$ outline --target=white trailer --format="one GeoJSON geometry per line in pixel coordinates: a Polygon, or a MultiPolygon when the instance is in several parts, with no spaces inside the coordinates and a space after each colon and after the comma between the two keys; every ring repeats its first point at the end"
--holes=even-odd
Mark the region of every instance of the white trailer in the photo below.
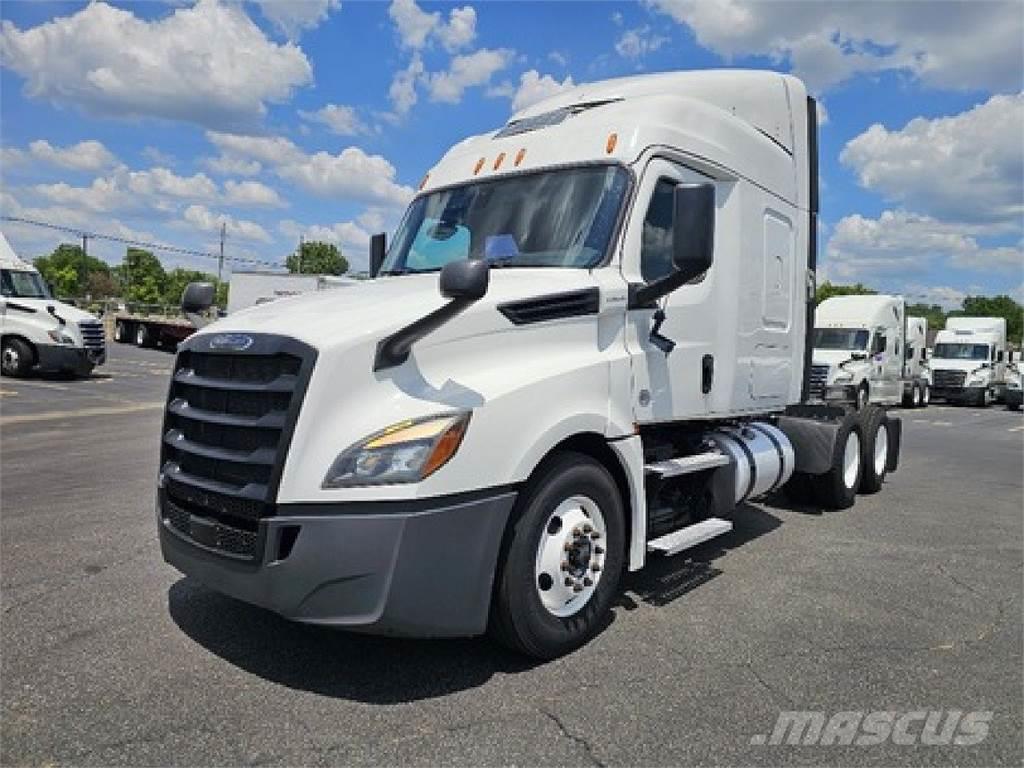
{"type": "Polygon", "coordinates": [[[933,396],[952,402],[965,402],[982,407],[1005,397],[1007,356],[1005,318],[991,317],[957,317],[948,317],[945,329],[938,332],[929,364],[931,375],[933,396]]]}
{"type": "Polygon", "coordinates": [[[0,232],[0,371],[4,376],[25,377],[34,369],[87,377],[96,366],[104,364],[106,357],[105,334],[101,323],[96,317],[73,306],[55,300],[38,270],[31,264],[20,259],[11,248],[4,235],[0,232]]]}
{"type": "Polygon", "coordinates": [[[229,285],[227,309],[228,314],[279,299],[330,288],[350,286],[358,282],[354,279],[330,275],[306,274],[296,274],[262,271],[234,271],[231,275],[229,285]]]}
{"type": "Polygon", "coordinates": [[[623,573],[730,531],[736,507],[785,487],[818,506],[848,507],[858,492],[877,492],[899,457],[900,421],[879,408],[852,409],[806,404],[813,309],[817,199],[816,105],[798,79],[775,73],[731,70],[654,75],[583,85],[526,109],[501,128],[458,143],[429,171],[386,254],[374,238],[372,279],[346,290],[344,302],[324,291],[227,316],[187,339],[178,353],[168,400],[158,483],[157,518],[164,559],[212,588],[299,621],[416,637],[491,634],[524,653],[547,659],[579,647],[603,626],[623,573]]]}
{"type": "Polygon", "coordinates": [[[926,321],[922,318],[908,318],[905,313],[905,302],[901,296],[879,295],[856,295],[829,298],[820,304],[815,312],[814,347],[811,374],[811,395],[833,402],[850,402],[860,409],[869,403],[886,406],[903,405],[917,407],[927,404],[929,397],[928,380],[924,369],[925,355],[926,321]]]}

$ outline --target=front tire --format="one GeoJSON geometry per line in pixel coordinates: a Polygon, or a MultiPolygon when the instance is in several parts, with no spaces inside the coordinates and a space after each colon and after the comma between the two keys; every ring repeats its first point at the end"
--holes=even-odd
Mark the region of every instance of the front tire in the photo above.
{"type": "Polygon", "coordinates": [[[9,338],[4,340],[0,349],[0,371],[3,375],[18,378],[25,378],[35,363],[35,357],[31,346],[23,340],[16,338],[9,338]]]}
{"type": "Polygon", "coordinates": [[[495,583],[489,631],[495,639],[513,649],[539,659],[552,659],[579,648],[599,631],[617,593],[624,557],[624,510],[618,487],[606,468],[586,454],[567,452],[554,455],[537,470],[517,503],[515,520],[504,544],[495,583]]]}
{"type": "Polygon", "coordinates": [[[140,324],[136,331],[136,336],[135,340],[138,347],[147,347],[151,345],[149,329],[144,324],[140,324]]]}
{"type": "Polygon", "coordinates": [[[930,388],[927,384],[922,387],[922,394],[920,406],[923,408],[928,406],[930,402],[930,388]]]}
{"type": "Polygon", "coordinates": [[[861,453],[862,476],[859,489],[861,493],[870,494],[880,491],[885,480],[888,455],[888,426],[885,411],[881,408],[874,407],[865,414],[864,423],[864,436],[861,453]]]}
{"type": "Polygon", "coordinates": [[[855,402],[855,408],[859,411],[864,409],[868,405],[870,393],[869,392],[869,387],[867,383],[863,383],[857,390],[855,402]]]}

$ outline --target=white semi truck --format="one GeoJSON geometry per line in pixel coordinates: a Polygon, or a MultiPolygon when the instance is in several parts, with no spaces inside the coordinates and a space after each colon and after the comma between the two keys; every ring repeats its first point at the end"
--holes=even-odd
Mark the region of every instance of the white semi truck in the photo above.
{"type": "Polygon", "coordinates": [[[11,248],[4,235],[0,232],[0,371],[4,376],[25,377],[33,370],[88,376],[96,366],[104,364],[106,357],[105,333],[101,322],[94,316],[68,304],[55,300],[42,276],[33,265],[20,259],[11,248]]]}
{"type": "Polygon", "coordinates": [[[937,333],[929,365],[931,373],[933,396],[952,402],[965,402],[983,408],[996,400],[1001,400],[1005,397],[1007,356],[1005,318],[989,317],[955,317],[947,318],[946,327],[937,333]]]}
{"type": "MultiPolygon", "coordinates": [[[[504,127],[457,143],[427,174],[385,256],[382,235],[371,242],[371,280],[347,289],[285,299],[222,318],[184,341],[177,356],[166,410],[156,502],[162,556],[181,571],[219,591],[298,621],[411,636],[471,636],[489,631],[513,648],[542,659],[579,647],[601,627],[625,572],[730,531],[735,508],[784,486],[821,507],[847,508],[859,492],[876,492],[899,458],[900,420],[873,406],[860,410],[806,403],[813,310],[817,197],[816,107],[799,79],[774,73],[729,70],[643,76],[580,86],[520,112],[504,127]]],[[[201,310],[211,293],[196,284],[183,297],[186,311],[201,310]]]]}
{"type": "Polygon", "coordinates": [[[903,405],[913,407],[926,406],[930,397],[926,360],[926,319],[906,316],[905,301],[901,296],[881,295],[854,295],[829,298],[822,302],[816,309],[811,374],[811,395],[830,401],[847,401],[860,408],[870,403],[886,406],[903,405]]]}

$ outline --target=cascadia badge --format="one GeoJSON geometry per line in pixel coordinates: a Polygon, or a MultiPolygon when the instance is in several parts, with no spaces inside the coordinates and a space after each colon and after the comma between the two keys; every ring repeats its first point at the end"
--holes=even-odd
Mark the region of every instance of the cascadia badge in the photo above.
{"type": "Polygon", "coordinates": [[[238,351],[243,351],[249,348],[254,342],[253,337],[245,334],[217,334],[208,342],[211,349],[228,349],[238,351]]]}

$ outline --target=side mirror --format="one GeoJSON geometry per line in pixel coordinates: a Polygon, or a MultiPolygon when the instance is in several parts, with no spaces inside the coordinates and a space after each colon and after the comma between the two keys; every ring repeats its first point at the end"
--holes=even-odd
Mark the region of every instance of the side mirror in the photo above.
{"type": "Polygon", "coordinates": [[[440,273],[440,292],[442,296],[449,299],[470,302],[479,300],[487,293],[489,282],[489,263],[483,260],[473,260],[465,259],[445,264],[440,273]]]}
{"type": "Polygon", "coordinates": [[[707,271],[713,264],[715,217],[715,188],[713,184],[682,184],[674,187],[673,206],[672,260],[674,269],[669,275],[644,285],[631,286],[628,307],[633,308],[645,307],[707,271]]]}
{"type": "Polygon", "coordinates": [[[684,283],[700,275],[711,267],[713,259],[715,217],[715,187],[711,184],[678,184],[674,191],[673,244],[673,265],[684,283]]]}
{"type": "Polygon", "coordinates": [[[383,263],[386,253],[386,233],[378,233],[371,236],[370,241],[369,270],[370,277],[376,277],[379,273],[383,263]]]}
{"type": "Polygon", "coordinates": [[[215,288],[212,283],[204,282],[194,282],[188,284],[183,293],[181,301],[181,308],[184,313],[189,314],[198,314],[206,310],[214,303],[215,297],[215,288]]]}

